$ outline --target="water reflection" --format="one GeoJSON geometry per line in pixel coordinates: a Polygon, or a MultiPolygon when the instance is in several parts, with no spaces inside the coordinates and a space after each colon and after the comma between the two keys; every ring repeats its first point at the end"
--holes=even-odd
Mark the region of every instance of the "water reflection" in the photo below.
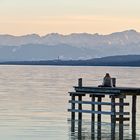
{"type": "MultiPolygon", "coordinates": [[[[112,135],[111,132],[111,124],[109,123],[105,123],[107,122],[103,123],[102,121],[101,126],[101,130],[98,129],[98,124],[96,123],[91,125],[91,122],[89,122],[86,120],[85,120],[81,122],[78,122],[76,119],[75,124],[75,131],[70,133],[72,134],[71,135],[70,139],[73,140],[111,140],[112,135]],[[95,127],[95,131],[94,132],[90,131],[92,130],[92,125],[96,126],[95,127]]],[[[124,127],[124,133],[123,140],[133,140],[135,139],[132,139],[132,135],[130,131],[130,126],[129,124],[125,124],[124,127]]],[[[117,123],[116,125],[115,140],[120,140],[119,137],[119,124],[117,123]]],[[[139,140],[139,135],[136,135],[136,140],[139,140]]],[[[71,124],[69,121],[69,125],[71,124]]],[[[71,131],[71,128],[70,129],[71,131]]]]}

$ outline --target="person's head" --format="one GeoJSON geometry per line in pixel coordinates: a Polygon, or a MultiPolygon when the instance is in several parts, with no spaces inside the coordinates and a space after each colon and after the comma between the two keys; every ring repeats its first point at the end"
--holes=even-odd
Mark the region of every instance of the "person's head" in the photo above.
{"type": "Polygon", "coordinates": [[[109,73],[106,73],[105,77],[110,77],[109,73]]]}

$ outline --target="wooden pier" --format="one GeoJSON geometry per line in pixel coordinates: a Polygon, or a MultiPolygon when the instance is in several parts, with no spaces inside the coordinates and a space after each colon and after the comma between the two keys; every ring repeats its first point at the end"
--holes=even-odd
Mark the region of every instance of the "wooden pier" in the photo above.
{"type": "Polygon", "coordinates": [[[101,126],[102,120],[102,115],[110,115],[111,131],[111,140],[115,140],[116,124],[117,120],[119,123],[119,140],[123,140],[124,132],[124,121],[130,121],[130,114],[132,115],[131,119],[132,133],[132,140],[136,140],[136,102],[137,98],[140,94],[140,88],[122,87],[86,87],[82,85],[82,78],[78,79],[78,84],[79,85],[74,87],[75,92],[69,92],[71,99],[69,102],[71,104],[71,108],[67,110],[72,113],[71,114],[71,131],[74,132],[75,130],[75,113],[78,113],[78,131],[79,133],[82,129],[82,115],[83,113],[87,113],[91,114],[91,136],[94,140],[95,124],[97,124],[97,133],[98,131],[97,139],[99,140],[101,139],[101,135],[102,129],[101,131],[102,124],[101,126]],[[129,103],[125,101],[125,100],[127,96],[131,96],[132,98],[131,102],[129,103]],[[126,112],[124,107],[127,106],[129,107],[130,104],[132,107],[129,112],[126,112]],[[90,105],[92,109],[86,110],[88,109],[82,109],[84,105],[90,105]],[[110,99],[110,101],[106,102],[105,103],[102,99],[107,97],[107,95],[110,99]],[[110,110],[103,110],[102,106],[110,106],[110,110]],[[89,96],[89,100],[84,100],[85,96],[89,96]],[[97,123],[95,123],[95,115],[97,115],[97,123]],[[77,103],[78,107],[76,109],[76,105],[77,103]],[[117,105],[119,109],[117,111],[117,105]],[[117,99],[118,101],[115,100],[117,99]]]}

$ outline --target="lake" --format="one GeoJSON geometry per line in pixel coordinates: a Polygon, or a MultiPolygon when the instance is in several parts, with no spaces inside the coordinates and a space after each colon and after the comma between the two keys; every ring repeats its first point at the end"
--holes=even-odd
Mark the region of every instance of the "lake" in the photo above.
{"type": "MultiPolygon", "coordinates": [[[[73,91],[73,86],[77,85],[77,78],[83,78],[83,84],[89,86],[96,86],[102,83],[102,79],[106,72],[110,72],[110,75],[117,78],[117,86],[140,87],[140,68],[132,67],[87,67],[53,66],[2,66],[1,64],[0,69],[0,138],[4,140],[77,140],[77,131],[75,134],[71,134],[70,129],[70,113],[66,111],[70,106],[68,102],[69,98],[68,91],[73,91]]],[[[83,123],[83,127],[82,140],[86,140],[90,139],[90,119],[90,115],[85,115],[83,123]]],[[[137,138],[140,139],[140,102],[138,102],[137,107],[137,138]]],[[[108,140],[110,137],[108,129],[109,125],[107,122],[108,117],[103,120],[105,121],[103,129],[103,139],[108,140]]],[[[132,139],[128,136],[131,134],[131,129],[130,124],[126,124],[125,128],[126,128],[125,134],[127,139],[132,139]]],[[[140,98],[137,99],[140,101],[140,98]]]]}

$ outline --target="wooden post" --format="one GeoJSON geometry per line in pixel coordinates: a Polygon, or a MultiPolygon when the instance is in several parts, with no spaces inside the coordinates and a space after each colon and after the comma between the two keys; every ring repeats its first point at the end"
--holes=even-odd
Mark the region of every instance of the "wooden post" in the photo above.
{"type": "Polygon", "coordinates": [[[132,139],[135,140],[136,140],[136,101],[137,97],[138,96],[134,95],[132,97],[132,139]]]}
{"type": "MultiPolygon", "coordinates": [[[[95,132],[95,114],[93,112],[91,115],[91,134],[92,140],[95,136],[94,134],[95,132]]],[[[91,101],[94,102],[95,102],[95,96],[93,94],[91,97],[91,101]]],[[[94,111],[95,111],[95,105],[93,103],[91,106],[91,110],[94,111]]]]}
{"type": "Polygon", "coordinates": [[[120,112],[119,119],[120,119],[119,122],[119,140],[123,140],[123,118],[124,106],[123,108],[124,99],[125,98],[121,97],[119,99],[120,104],[119,109],[119,114],[120,112]]]}
{"type": "MultiPolygon", "coordinates": [[[[81,139],[82,125],[82,112],[79,112],[78,115],[78,139],[81,139]]],[[[82,87],[82,78],[79,78],[78,81],[78,86],[81,87],[82,87]]],[[[78,110],[82,110],[82,104],[78,104],[78,110]]],[[[82,101],[82,95],[79,95],[78,97],[78,101],[82,101]]]]}
{"type": "MultiPolygon", "coordinates": [[[[75,112],[71,112],[71,131],[74,132],[75,130],[75,112]]],[[[71,109],[75,109],[75,103],[72,103],[71,105],[71,109]]],[[[75,101],[75,95],[71,95],[71,100],[74,101],[75,101]]]]}
{"type": "MultiPolygon", "coordinates": [[[[80,111],[78,114],[78,120],[81,121],[82,121],[82,113],[80,111]]],[[[82,104],[78,104],[78,110],[82,110],[82,104]]],[[[82,101],[82,96],[80,94],[78,97],[78,101],[82,101]]]]}
{"type": "Polygon", "coordinates": [[[111,78],[112,80],[112,86],[115,87],[116,87],[116,78],[111,78]]]}
{"type": "MultiPolygon", "coordinates": [[[[82,112],[79,112],[78,115],[78,134],[81,134],[82,128],[82,112]]],[[[82,110],[82,104],[78,104],[78,110],[82,110]]],[[[78,101],[82,101],[82,95],[79,95],[78,97],[78,101]]]]}
{"type": "MultiPolygon", "coordinates": [[[[97,129],[98,137],[97,135],[98,139],[99,140],[101,139],[101,114],[98,114],[97,117],[97,127],[98,125],[97,129]]],[[[98,102],[101,102],[102,101],[102,97],[99,96],[98,98],[98,102]]],[[[101,105],[98,105],[98,111],[101,111],[101,105]]]]}
{"type": "Polygon", "coordinates": [[[115,96],[111,96],[111,104],[112,102],[111,109],[111,113],[112,111],[113,115],[111,115],[111,140],[115,140],[115,134],[116,120],[116,115],[115,102],[115,96]]]}
{"type": "Polygon", "coordinates": [[[79,78],[78,81],[78,86],[81,87],[82,87],[82,78],[79,78]]]}

